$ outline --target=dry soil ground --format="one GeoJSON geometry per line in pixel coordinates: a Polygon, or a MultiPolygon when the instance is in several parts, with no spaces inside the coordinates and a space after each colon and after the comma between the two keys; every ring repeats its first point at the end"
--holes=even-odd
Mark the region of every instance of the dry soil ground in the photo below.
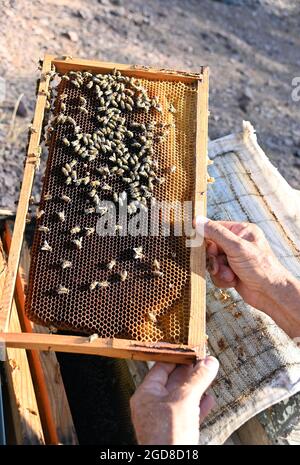
{"type": "Polygon", "coordinates": [[[291,97],[293,77],[300,75],[300,2],[296,0],[155,0],[148,1],[135,0],[0,0],[0,75],[6,84],[6,98],[0,102],[0,206],[12,206],[17,197],[26,141],[26,131],[33,112],[35,95],[34,91],[38,58],[46,52],[130,63],[195,70],[203,63],[211,66],[210,117],[210,137],[215,138],[241,129],[242,119],[249,119],[256,127],[261,145],[288,181],[296,188],[300,188],[300,102],[293,102],[291,97]],[[22,93],[25,106],[20,112],[27,116],[18,116],[12,121],[13,109],[18,98],[22,93]]]}
{"type": "MultiPolygon", "coordinates": [[[[191,70],[197,70],[202,63],[211,66],[210,108],[211,112],[209,131],[211,139],[240,130],[243,118],[250,120],[256,128],[263,148],[288,181],[296,188],[300,188],[300,103],[292,100],[292,79],[300,74],[300,0],[72,0],[0,0],[0,206],[13,206],[17,199],[25,152],[27,129],[33,114],[38,60],[46,52],[58,55],[67,54],[80,57],[191,70]],[[22,106],[19,110],[20,115],[13,118],[14,106],[23,93],[22,106]],[[6,93],[4,101],[1,90],[5,79],[6,93]]],[[[115,362],[99,358],[76,357],[69,355],[61,357],[64,378],[77,430],[81,443],[111,444],[130,443],[133,435],[127,424],[127,416],[118,403],[116,376],[111,366],[115,362]]]]}

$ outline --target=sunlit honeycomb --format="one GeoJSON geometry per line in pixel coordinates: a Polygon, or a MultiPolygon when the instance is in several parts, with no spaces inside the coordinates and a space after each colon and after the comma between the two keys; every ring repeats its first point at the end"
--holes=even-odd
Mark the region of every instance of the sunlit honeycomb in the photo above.
{"type": "MultiPolygon", "coordinates": [[[[187,343],[189,315],[190,249],[185,247],[185,237],[131,237],[100,237],[96,234],[85,238],[81,251],[70,247],[69,232],[74,225],[96,227],[97,215],[84,215],[86,200],[79,189],[64,184],[60,166],[74,158],[73,148],[65,147],[60,141],[72,134],[72,125],[60,125],[52,137],[42,194],[51,193],[53,197],[50,201],[42,201],[40,207],[46,213],[36,224],[49,226],[50,232],[46,235],[36,229],[33,244],[29,287],[26,302],[26,313],[31,320],[48,326],[52,325],[60,329],[88,333],[97,333],[101,337],[118,337],[150,342],[164,341],[172,343],[187,343]],[[155,258],[160,261],[163,277],[153,278],[149,272],[149,267],[155,258]],[[91,291],[88,286],[94,280],[101,281],[108,280],[110,284],[108,288],[91,291]],[[132,259],[132,248],[143,246],[145,258],[141,261],[132,259]],[[63,209],[67,220],[61,224],[55,217],[55,212],[63,209]],[[62,270],[59,264],[62,258],[72,261],[72,268],[62,270]],[[54,250],[50,253],[39,250],[45,238],[54,250]],[[55,291],[60,284],[71,290],[68,295],[58,295],[55,291]],[[128,273],[127,281],[120,282],[117,274],[126,269],[128,273]],[[114,258],[118,262],[112,271],[108,271],[105,265],[114,258]],[[58,197],[64,193],[71,198],[70,204],[63,204],[58,197]]],[[[159,173],[163,175],[171,165],[176,165],[176,173],[166,175],[166,182],[155,187],[154,196],[158,201],[193,200],[194,183],[196,87],[194,83],[150,80],[143,79],[142,83],[151,97],[158,96],[164,112],[159,113],[153,109],[147,114],[141,111],[128,114],[127,118],[139,122],[155,121],[175,124],[164,143],[154,144],[154,157],[159,162],[159,173]],[[177,109],[176,113],[168,111],[171,103],[177,109]]],[[[86,87],[78,89],[63,81],[59,87],[58,95],[63,92],[68,94],[66,114],[72,116],[85,132],[92,133],[96,127],[94,94],[86,87]],[[82,94],[88,102],[88,115],[78,112],[77,100],[82,94]]],[[[101,156],[88,164],[90,173],[102,164],[101,156]]],[[[121,182],[112,176],[110,183],[115,186],[121,182]]],[[[59,112],[59,102],[55,109],[59,112]]]]}

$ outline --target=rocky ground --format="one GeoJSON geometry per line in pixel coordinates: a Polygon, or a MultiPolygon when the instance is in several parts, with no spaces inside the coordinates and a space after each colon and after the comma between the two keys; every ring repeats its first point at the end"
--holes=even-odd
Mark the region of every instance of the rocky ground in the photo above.
{"type": "MultiPolygon", "coordinates": [[[[35,99],[35,82],[38,76],[37,61],[45,52],[57,55],[68,55],[127,63],[197,71],[202,64],[208,64],[211,69],[209,136],[213,139],[241,129],[243,119],[250,120],[257,130],[260,144],[291,185],[300,189],[300,103],[292,100],[292,79],[300,74],[300,1],[294,0],[126,0],[0,0],[0,206],[13,207],[18,195],[24,160],[28,126],[33,114],[35,99]],[[5,99],[3,99],[3,83],[6,87],[5,99]]],[[[119,401],[124,393],[117,393],[119,374],[114,374],[113,361],[96,357],[77,357],[66,355],[60,357],[64,380],[79,438],[82,444],[126,444],[134,442],[129,424],[128,415],[119,401]]],[[[34,191],[38,191],[41,173],[34,191]]]]}
{"type": "Polygon", "coordinates": [[[212,139],[240,130],[243,118],[250,120],[256,127],[260,142],[263,148],[291,185],[300,188],[300,102],[293,102],[291,97],[293,77],[300,75],[300,3],[296,0],[154,0],[146,2],[139,0],[42,0],[0,0],[1,11],[0,20],[1,37],[0,42],[0,97],[4,78],[6,86],[6,98],[0,102],[0,206],[12,206],[17,198],[25,151],[27,127],[32,117],[35,98],[35,81],[37,77],[37,60],[46,52],[121,62],[191,70],[197,70],[201,64],[208,64],[211,68],[210,106],[211,110],[209,134],[212,139]],[[23,95],[17,117],[13,119],[13,111],[17,101],[23,95]]]}

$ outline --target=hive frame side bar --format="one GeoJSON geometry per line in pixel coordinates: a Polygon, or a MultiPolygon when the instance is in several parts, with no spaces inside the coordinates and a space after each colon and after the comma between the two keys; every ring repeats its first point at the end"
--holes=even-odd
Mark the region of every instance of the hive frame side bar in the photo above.
{"type": "Polygon", "coordinates": [[[36,350],[62,352],[74,353],[105,356],[117,358],[128,358],[133,360],[156,361],[160,361],[181,364],[191,364],[197,361],[198,355],[195,351],[188,347],[165,343],[148,343],[122,339],[109,339],[99,338],[91,342],[89,337],[80,336],[28,333],[6,333],[0,333],[0,339],[5,343],[7,347],[20,348],[31,350],[36,350]]]}
{"type": "MultiPolygon", "coordinates": [[[[198,356],[202,358],[205,357],[206,345],[205,325],[206,307],[206,287],[205,272],[206,270],[205,247],[204,241],[201,245],[191,248],[190,264],[191,268],[190,297],[190,312],[188,342],[189,347],[197,347],[198,356]]],[[[193,216],[199,215],[206,216],[207,170],[208,123],[208,98],[209,76],[209,69],[204,67],[203,74],[203,82],[198,81],[197,90],[196,138],[195,157],[195,178],[194,205],[193,216]]]]}
{"type": "MultiPolygon", "coordinates": [[[[40,358],[38,353],[33,351],[28,351],[27,356],[36,396],[45,438],[47,444],[59,444],[59,441],[54,420],[45,378],[40,358]]],[[[15,294],[15,299],[19,322],[21,331],[32,332],[32,327],[30,322],[25,315],[25,298],[23,286],[19,270],[18,270],[16,279],[15,294]]],[[[9,226],[7,222],[5,222],[3,238],[2,238],[5,250],[9,253],[11,246],[11,235],[9,226]]]]}
{"type": "Polygon", "coordinates": [[[76,70],[87,70],[101,72],[110,71],[116,68],[124,74],[130,76],[141,78],[161,80],[179,81],[187,83],[193,83],[202,78],[201,73],[190,73],[166,69],[157,69],[139,65],[129,65],[111,62],[106,62],[73,58],[62,59],[51,55],[46,55],[48,59],[51,59],[58,72],[65,73],[76,68],[76,70]]]}
{"type": "MultiPolygon", "coordinates": [[[[8,259],[7,272],[3,289],[2,302],[0,309],[0,328],[3,332],[8,330],[10,318],[18,267],[26,222],[26,218],[36,167],[39,160],[39,146],[45,107],[47,96],[47,92],[49,87],[50,77],[48,76],[41,80],[38,89],[38,93],[33,122],[33,128],[36,130],[30,136],[24,172],[15,223],[10,251],[8,259]]],[[[43,63],[42,74],[51,70],[51,57],[46,57],[43,63]]]]}

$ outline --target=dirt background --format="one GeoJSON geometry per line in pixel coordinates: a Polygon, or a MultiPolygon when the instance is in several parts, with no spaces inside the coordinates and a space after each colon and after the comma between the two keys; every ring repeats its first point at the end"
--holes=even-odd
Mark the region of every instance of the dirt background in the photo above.
{"type": "MultiPolygon", "coordinates": [[[[292,102],[292,79],[300,74],[300,0],[162,0],[72,0],[0,0],[0,206],[13,207],[18,195],[24,160],[28,126],[33,115],[35,99],[35,83],[38,76],[37,62],[46,52],[57,55],[68,55],[126,63],[197,71],[200,65],[207,64],[211,69],[209,137],[213,139],[241,130],[242,119],[250,120],[256,128],[261,146],[290,184],[300,189],[300,102],[292,102]],[[17,116],[13,117],[18,99],[22,99],[17,116]],[[5,99],[1,98],[4,82],[6,88],[5,99]]],[[[120,391],[120,362],[94,357],[61,355],[60,359],[65,383],[77,431],[81,444],[128,444],[134,441],[125,402],[120,401],[128,394],[120,391]]],[[[40,173],[37,178],[36,193],[39,189],[40,173]]]]}
{"type": "Polygon", "coordinates": [[[0,90],[4,78],[6,86],[6,99],[0,102],[0,206],[13,206],[18,194],[25,152],[27,129],[33,114],[35,97],[35,81],[38,75],[36,62],[46,52],[58,55],[67,54],[75,56],[127,63],[198,71],[200,65],[208,64],[211,69],[210,104],[211,112],[209,134],[212,139],[240,130],[243,118],[250,120],[257,130],[260,144],[290,184],[296,188],[300,188],[300,102],[293,102],[291,97],[293,77],[300,75],[300,2],[295,0],[155,0],[144,2],[140,0],[42,0],[0,0],[1,11],[0,16],[0,90]],[[12,118],[14,106],[23,93],[19,116],[12,118]]]}

